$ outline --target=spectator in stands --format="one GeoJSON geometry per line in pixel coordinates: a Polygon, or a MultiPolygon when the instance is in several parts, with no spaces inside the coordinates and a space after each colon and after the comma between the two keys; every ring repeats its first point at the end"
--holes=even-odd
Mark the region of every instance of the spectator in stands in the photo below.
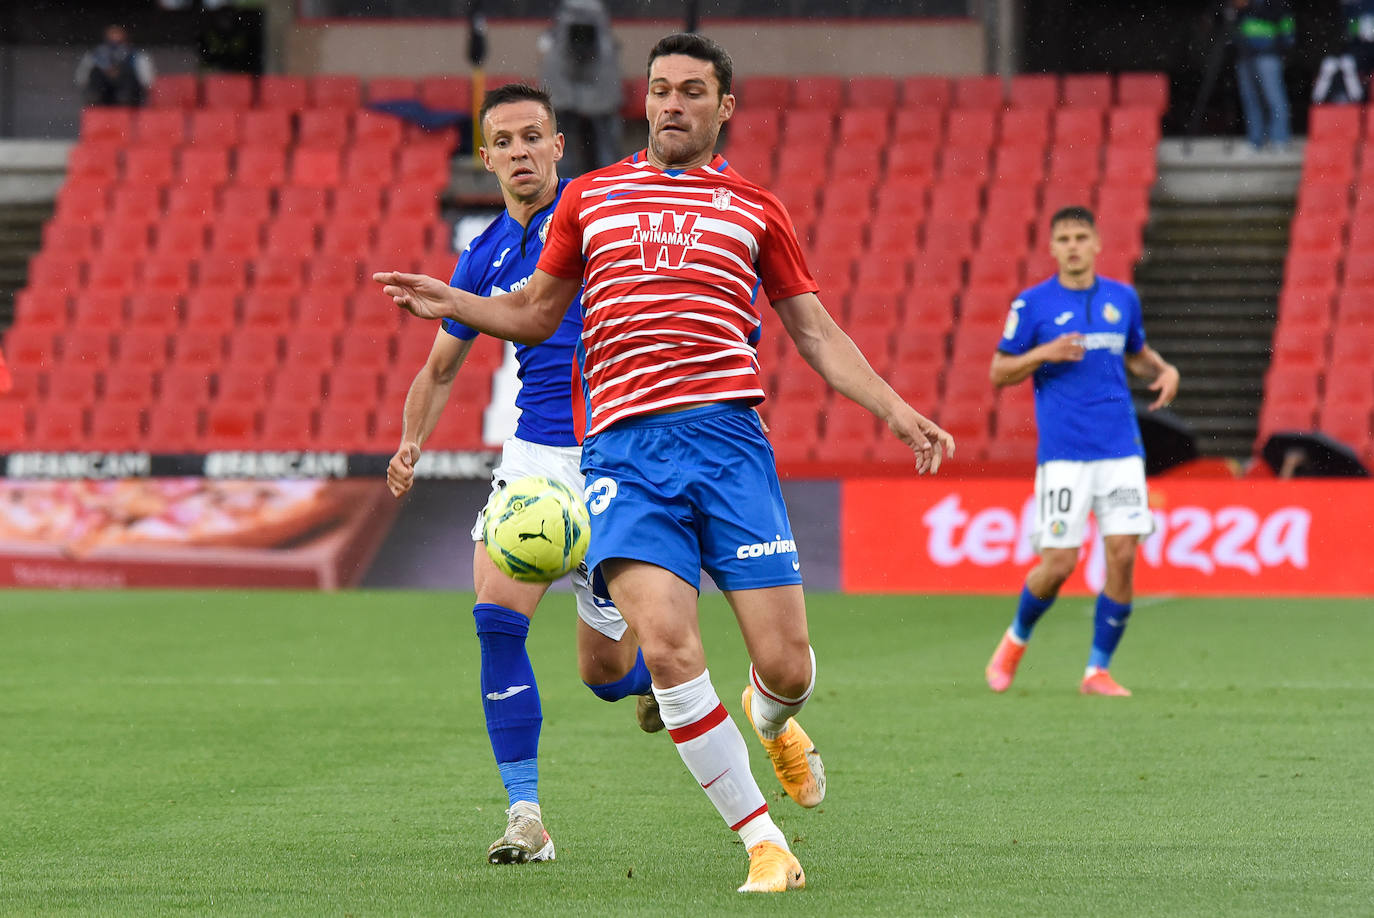
{"type": "Polygon", "coordinates": [[[111,25],[106,28],[103,42],[85,54],[79,62],[76,73],[76,83],[82,89],[87,104],[111,106],[139,106],[144,103],[155,76],[153,63],[149,55],[131,44],[127,31],[120,25],[111,25]]]}
{"type": "Polygon", "coordinates": [[[1293,47],[1295,39],[1294,19],[1287,0],[1232,0],[1236,13],[1236,74],[1249,143],[1258,151],[1268,144],[1279,150],[1286,148],[1291,139],[1290,114],[1283,72],[1285,54],[1293,47]]]}
{"type": "Polygon", "coordinates": [[[1313,87],[1312,103],[1359,103],[1365,100],[1365,88],[1374,72],[1374,0],[1340,0],[1344,22],[1344,43],[1340,53],[1327,55],[1323,60],[1313,87]]]}
{"type": "Polygon", "coordinates": [[[555,103],[557,119],[567,138],[566,160],[569,172],[575,175],[610,164],[621,157],[619,112],[622,94],[618,47],[611,30],[610,18],[602,0],[561,0],[555,14],[553,27],[540,38],[539,47],[543,57],[541,77],[555,103]]]}

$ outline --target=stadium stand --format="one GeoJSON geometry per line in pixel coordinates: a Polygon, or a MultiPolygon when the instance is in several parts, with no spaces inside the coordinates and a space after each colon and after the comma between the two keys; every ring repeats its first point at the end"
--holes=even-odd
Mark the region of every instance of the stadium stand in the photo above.
{"type": "MultiPolygon", "coordinates": [[[[406,246],[407,267],[427,257],[443,237],[431,238],[455,134],[427,135],[391,117],[362,109],[363,81],[353,77],[175,76],[158,79],[146,110],[87,108],[68,174],[3,345],[30,410],[13,410],[14,396],[6,397],[0,452],[22,443],[26,449],[133,448],[172,453],[222,448],[282,448],[282,444],[390,451],[395,444],[373,441],[372,416],[399,413],[398,402],[379,412],[378,373],[390,369],[401,317],[381,297],[356,297],[363,266],[390,262],[406,246]],[[296,389],[272,373],[289,358],[296,389]],[[322,403],[324,374],[337,381],[335,398],[322,403]],[[379,234],[378,227],[401,220],[407,229],[379,234]],[[316,398],[296,400],[313,380],[316,398]],[[366,366],[362,384],[344,381],[366,366]]],[[[472,99],[465,81],[372,81],[368,98],[415,96],[466,111],[472,99]]],[[[480,424],[455,414],[453,441],[480,444],[480,424]]]]}
{"type": "MultiPolygon", "coordinates": [[[[1030,394],[994,393],[987,377],[988,363],[1013,293],[1052,274],[1045,233],[1050,214],[1069,203],[1096,206],[1115,247],[1099,261],[1103,272],[1129,282],[1140,253],[1169,83],[1162,73],[1017,76],[1006,94],[1000,78],[855,78],[846,92],[814,90],[802,108],[782,78],[758,77],[740,82],[741,114],[726,140],[725,155],[740,172],[775,190],[792,213],[825,303],[911,402],[934,415],[960,438],[959,456],[987,462],[1033,464],[1035,440],[1030,394]],[[812,137],[802,150],[778,138],[812,137]],[[818,163],[816,137],[833,149],[818,163]]],[[[827,463],[843,458],[826,432],[830,413],[845,410],[809,382],[814,372],[766,342],[784,333],[765,313],[764,349],[770,353],[770,407],[766,413],[780,461],[827,463]]],[[[910,451],[892,448],[887,433],[859,424],[842,428],[851,456],[905,465],[910,451]]]]}

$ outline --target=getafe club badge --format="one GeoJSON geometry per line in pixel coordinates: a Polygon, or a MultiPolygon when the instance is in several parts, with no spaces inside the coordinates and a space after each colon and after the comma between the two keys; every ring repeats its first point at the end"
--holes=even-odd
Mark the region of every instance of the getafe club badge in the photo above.
{"type": "Polygon", "coordinates": [[[1111,302],[1107,302],[1104,306],[1102,311],[1104,319],[1108,322],[1115,324],[1121,319],[1121,313],[1111,302]]]}
{"type": "Polygon", "coordinates": [[[552,215],[549,215],[541,225],[538,233],[541,244],[546,242],[552,219],[552,215]]]}
{"type": "Polygon", "coordinates": [[[729,208],[731,201],[731,193],[728,189],[720,188],[716,188],[713,192],[713,205],[715,209],[723,211],[729,208]]]}

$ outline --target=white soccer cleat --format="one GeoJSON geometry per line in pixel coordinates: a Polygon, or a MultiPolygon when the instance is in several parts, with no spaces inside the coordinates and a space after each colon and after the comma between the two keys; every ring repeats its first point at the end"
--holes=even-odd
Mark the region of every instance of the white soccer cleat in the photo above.
{"type": "Polygon", "coordinates": [[[548,833],[544,828],[538,805],[521,801],[507,810],[508,822],[506,833],[489,847],[488,862],[494,864],[522,864],[534,861],[551,861],[555,859],[554,845],[548,833]]]}

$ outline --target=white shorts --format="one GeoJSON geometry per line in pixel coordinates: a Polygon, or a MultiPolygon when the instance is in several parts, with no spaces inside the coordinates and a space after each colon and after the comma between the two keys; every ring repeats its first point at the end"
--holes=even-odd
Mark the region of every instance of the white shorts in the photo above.
{"type": "MultiPolygon", "coordinates": [[[[487,505],[507,483],[528,476],[541,476],[564,483],[579,495],[585,491],[584,478],[580,470],[581,446],[561,447],[537,444],[513,437],[504,441],[501,459],[492,472],[492,492],[487,505]]],[[[571,574],[578,615],[589,626],[612,640],[619,641],[627,629],[624,619],[609,599],[599,599],[593,596],[585,564],[580,564],[571,574]]],[[[486,506],[478,513],[471,535],[474,542],[483,541],[486,506]]]]}
{"type": "Polygon", "coordinates": [[[1144,464],[1140,457],[1129,457],[1091,461],[1049,461],[1038,466],[1035,479],[1036,521],[1032,536],[1032,546],[1037,553],[1046,548],[1079,548],[1083,544],[1088,513],[1093,512],[1101,535],[1135,535],[1143,539],[1154,531],[1154,519],[1148,505],[1144,464]]]}

